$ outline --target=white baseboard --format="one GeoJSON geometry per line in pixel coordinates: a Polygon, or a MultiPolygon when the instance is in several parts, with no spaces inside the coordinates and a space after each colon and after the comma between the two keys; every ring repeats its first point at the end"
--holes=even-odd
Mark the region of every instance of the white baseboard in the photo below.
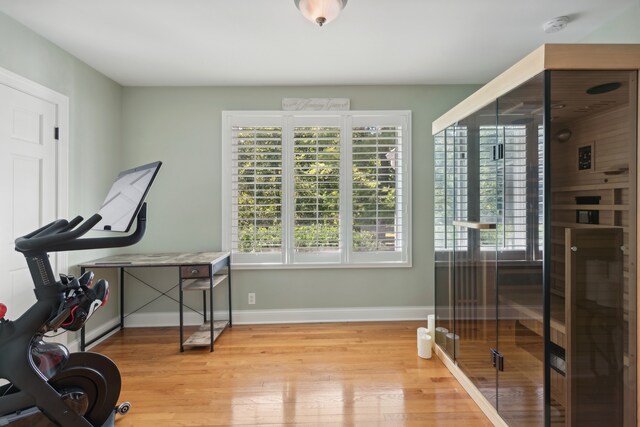
{"type": "Polygon", "coordinates": [[[286,323],[306,323],[339,322],[382,321],[422,320],[426,322],[428,314],[434,313],[434,308],[425,306],[415,307],[374,307],[303,309],[265,310],[238,310],[233,312],[233,324],[263,324],[286,323]]]}
{"type": "MultiPolygon", "coordinates": [[[[426,326],[427,314],[434,314],[434,308],[429,306],[415,306],[411,307],[387,307],[300,309],[266,310],[236,310],[232,312],[234,325],[297,323],[359,322],[374,321],[393,321],[420,320],[424,321],[426,326]]],[[[133,313],[125,318],[125,327],[170,327],[179,325],[178,312],[157,312],[155,313],[133,313]]],[[[88,341],[108,330],[119,323],[119,319],[115,318],[95,328],[87,328],[86,339],[88,341]]],[[[184,313],[184,325],[201,325],[203,316],[193,312],[184,313]]],[[[80,342],[79,337],[67,344],[70,351],[79,351],[80,342]]],[[[213,316],[217,319],[228,319],[228,311],[216,311],[213,316]]],[[[92,347],[110,336],[110,334],[87,348],[92,347]]]]}
{"type": "MultiPolygon", "coordinates": [[[[233,324],[241,325],[248,324],[306,323],[335,322],[380,321],[427,320],[427,315],[434,313],[434,308],[426,306],[415,306],[411,307],[386,307],[299,309],[265,310],[233,310],[233,324]]],[[[178,312],[162,312],[160,313],[133,313],[125,318],[125,327],[156,327],[179,326],[178,312]]],[[[190,312],[184,314],[184,325],[198,325],[202,323],[202,316],[196,313],[190,312]]],[[[226,319],[229,314],[225,311],[216,311],[213,317],[217,319],[226,319]]],[[[101,327],[105,331],[109,327],[101,327]]],[[[95,331],[94,336],[100,333],[95,331]]],[[[87,333],[88,339],[92,338],[87,333]]]]}
{"type": "MultiPolygon", "coordinates": [[[[125,327],[166,327],[179,326],[179,316],[178,312],[153,312],[149,313],[132,313],[125,318],[125,327]]],[[[203,319],[201,315],[193,312],[185,312],[184,315],[183,321],[185,325],[200,325],[203,319]]],[[[217,319],[223,319],[228,317],[228,313],[222,311],[218,312],[216,311],[213,316],[217,319]]]]}

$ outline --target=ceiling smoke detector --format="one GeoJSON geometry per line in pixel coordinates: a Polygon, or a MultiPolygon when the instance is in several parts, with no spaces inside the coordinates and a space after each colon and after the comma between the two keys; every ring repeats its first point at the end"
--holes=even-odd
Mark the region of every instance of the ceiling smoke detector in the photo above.
{"type": "Polygon", "coordinates": [[[546,22],[543,26],[544,32],[549,34],[558,32],[564,29],[568,25],[569,21],[569,17],[565,16],[561,16],[552,19],[546,22]]]}

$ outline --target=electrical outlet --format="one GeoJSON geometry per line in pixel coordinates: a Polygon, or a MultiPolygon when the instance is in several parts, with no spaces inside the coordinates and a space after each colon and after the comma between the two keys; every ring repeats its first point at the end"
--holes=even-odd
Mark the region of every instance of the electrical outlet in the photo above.
{"type": "Polygon", "coordinates": [[[248,293],[248,304],[252,305],[256,303],[255,294],[256,293],[248,293]]]}

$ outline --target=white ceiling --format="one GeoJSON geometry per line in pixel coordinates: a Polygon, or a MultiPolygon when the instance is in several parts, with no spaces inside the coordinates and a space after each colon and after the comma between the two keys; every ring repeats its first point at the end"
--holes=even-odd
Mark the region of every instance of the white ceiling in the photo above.
{"type": "Polygon", "coordinates": [[[0,0],[0,10],[121,84],[129,86],[200,85],[308,85],[484,83],[543,43],[575,43],[634,4],[639,0],[351,0],[336,20],[321,28],[304,19],[291,0],[0,0]],[[572,21],[564,31],[546,35],[541,28],[548,19],[563,15],[569,15],[572,21]]]}

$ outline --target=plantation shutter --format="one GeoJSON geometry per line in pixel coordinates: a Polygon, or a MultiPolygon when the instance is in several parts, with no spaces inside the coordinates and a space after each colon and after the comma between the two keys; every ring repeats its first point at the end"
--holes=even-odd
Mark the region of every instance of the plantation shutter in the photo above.
{"type": "Polygon", "coordinates": [[[294,260],[307,262],[340,261],[341,238],[340,233],[340,214],[341,128],[340,123],[336,117],[316,117],[312,119],[296,119],[292,128],[293,152],[294,229],[293,238],[294,260]]]}
{"type": "Polygon", "coordinates": [[[410,111],[381,112],[370,111],[352,112],[288,112],[272,111],[268,112],[223,112],[223,185],[224,199],[229,201],[222,206],[223,226],[223,247],[232,252],[232,264],[249,268],[284,266],[299,267],[388,265],[403,266],[410,264],[410,136],[410,111]]]}
{"type": "Polygon", "coordinates": [[[447,213],[450,209],[447,205],[447,197],[448,193],[447,184],[448,178],[447,173],[448,169],[445,131],[434,136],[434,247],[436,251],[442,251],[451,248],[451,242],[447,242],[447,213]]]}
{"type": "Polygon", "coordinates": [[[231,199],[232,204],[231,217],[231,246],[235,259],[239,261],[250,261],[258,258],[261,262],[279,262],[282,258],[282,224],[283,218],[282,205],[283,195],[282,164],[283,158],[282,125],[250,126],[236,126],[231,127],[231,199]]]}
{"type": "Polygon", "coordinates": [[[404,259],[408,242],[408,235],[406,221],[409,201],[403,196],[408,190],[408,182],[405,146],[403,142],[408,124],[405,117],[397,116],[375,117],[353,117],[351,132],[351,239],[352,256],[354,260],[373,260],[374,256],[388,261],[404,259]]]}

